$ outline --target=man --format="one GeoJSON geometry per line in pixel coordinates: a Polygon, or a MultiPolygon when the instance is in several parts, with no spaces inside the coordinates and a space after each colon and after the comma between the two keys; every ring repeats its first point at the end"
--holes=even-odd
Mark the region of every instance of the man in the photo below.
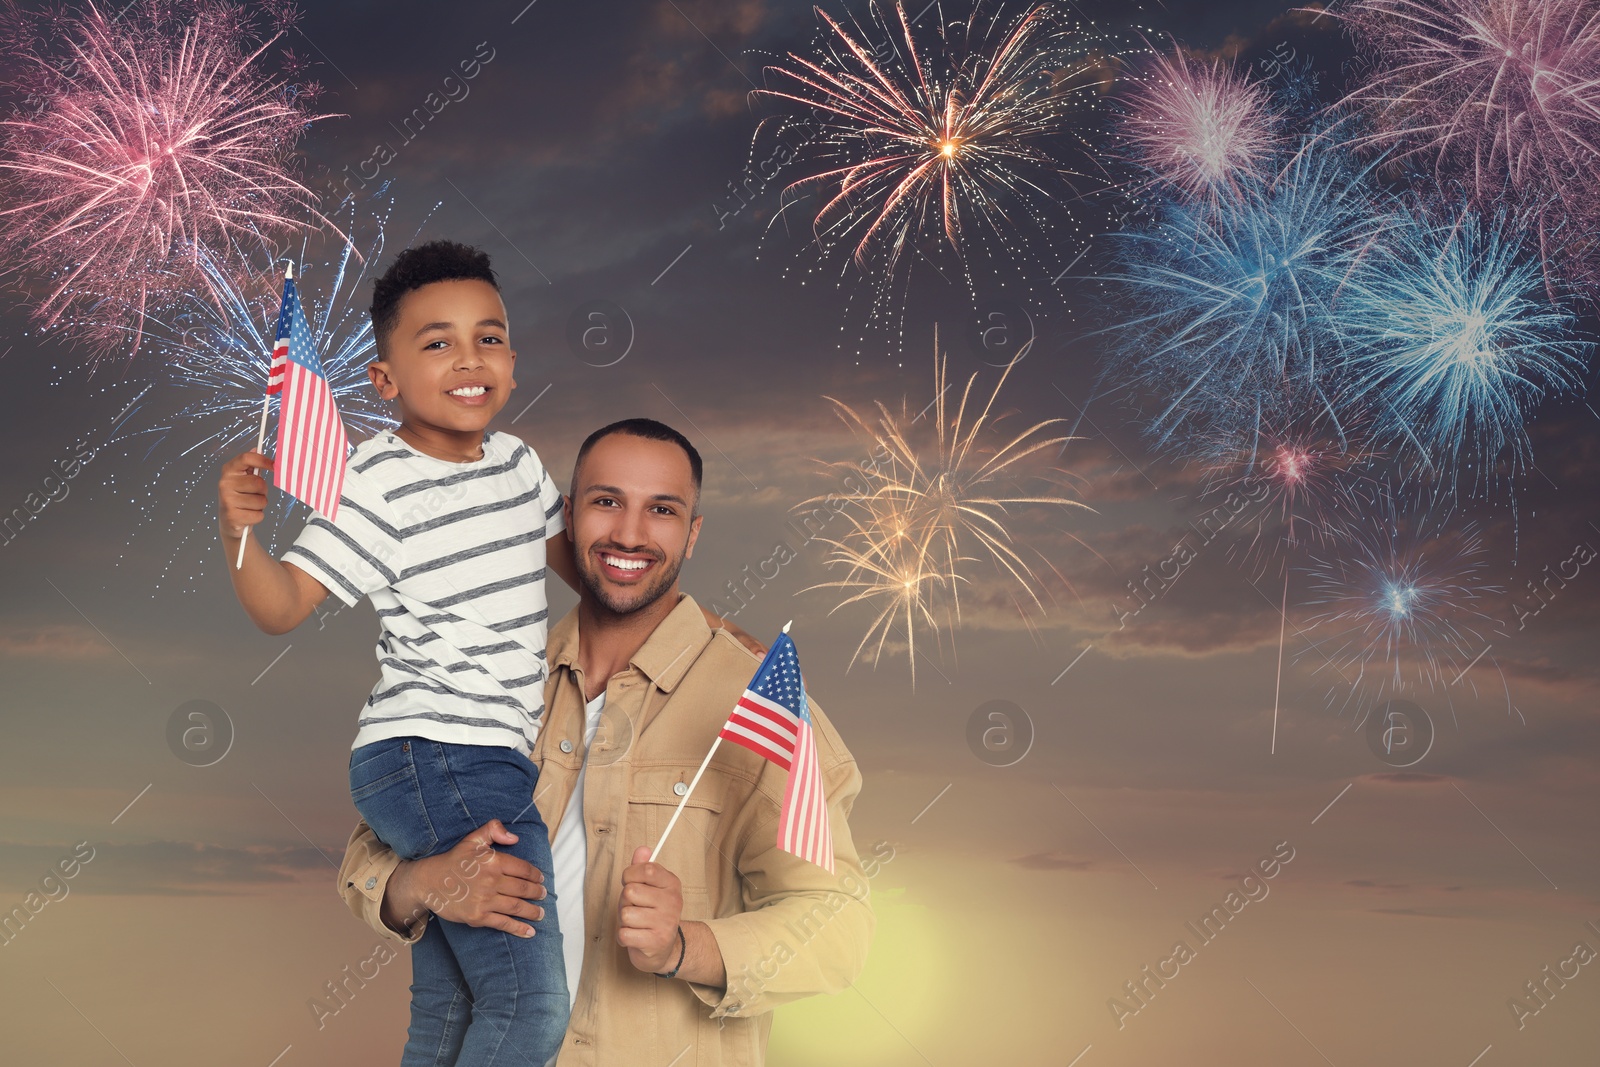
{"type": "MultiPolygon", "coordinates": [[[[699,534],[700,456],[683,435],[654,420],[632,419],[601,428],[581,445],[565,510],[580,579],[580,603],[549,634],[546,717],[532,754],[541,771],[537,801],[553,834],[553,877],[574,1005],[556,1067],[682,1063],[742,1065],[763,1063],[773,1007],[818,992],[839,992],[859,976],[874,924],[864,874],[846,822],[862,781],[854,760],[817,704],[810,704],[833,836],[836,875],[776,848],[776,826],[788,772],[739,745],[723,745],[694,790],[656,862],[648,857],[755,667],[757,659],[727,632],[710,630],[694,600],[678,590],[679,573],[699,534]]],[[[448,853],[403,863],[362,823],[352,835],[340,874],[339,888],[354,913],[384,935],[413,943],[430,915],[527,935],[543,910],[545,872],[491,846],[515,839],[492,821],[448,853]]]]}

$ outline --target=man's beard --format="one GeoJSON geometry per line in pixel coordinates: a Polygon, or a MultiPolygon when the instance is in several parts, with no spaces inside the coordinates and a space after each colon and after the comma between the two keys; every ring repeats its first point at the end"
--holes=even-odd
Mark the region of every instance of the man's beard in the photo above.
{"type": "Polygon", "coordinates": [[[634,614],[654,604],[674,585],[681,570],[683,557],[660,559],[656,565],[657,572],[651,581],[631,592],[629,601],[614,598],[592,561],[589,551],[576,555],[577,568],[580,580],[599,606],[614,615],[623,616],[634,614]]]}

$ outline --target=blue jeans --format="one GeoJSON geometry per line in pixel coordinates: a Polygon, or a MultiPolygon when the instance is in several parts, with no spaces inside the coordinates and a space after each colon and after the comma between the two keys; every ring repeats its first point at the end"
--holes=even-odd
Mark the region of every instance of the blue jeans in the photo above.
{"type": "Polygon", "coordinates": [[[350,754],[350,786],[354,805],[380,839],[406,860],[441,854],[493,817],[519,836],[516,845],[500,847],[535,866],[546,875],[543,919],[532,923],[537,935],[528,940],[505,932],[433,918],[412,950],[411,1022],[401,1067],[488,1067],[495,1064],[540,1067],[559,1050],[568,1023],[569,1003],[562,940],[558,925],[548,830],[532,800],[539,772],[529,758],[510,748],[443,743],[416,737],[401,737],[365,745],[350,754]]]}

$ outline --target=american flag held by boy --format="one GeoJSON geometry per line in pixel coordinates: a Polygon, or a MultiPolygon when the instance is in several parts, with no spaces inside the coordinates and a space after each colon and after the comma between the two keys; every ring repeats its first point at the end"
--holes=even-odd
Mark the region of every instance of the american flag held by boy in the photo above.
{"type": "Polygon", "coordinates": [[[336,517],[348,453],[348,443],[325,372],[316,351],[291,275],[286,279],[267,393],[281,392],[274,482],[278,488],[298,498],[331,521],[336,517]]]}
{"type": "MultiPolygon", "coordinates": [[[[297,294],[291,263],[286,271],[284,292],[261,417],[256,452],[264,451],[270,396],[281,395],[275,478],[276,485],[331,520],[336,517],[348,452],[347,438],[297,294]]],[[[240,542],[235,567],[241,568],[250,531],[247,526],[240,542]]]]}

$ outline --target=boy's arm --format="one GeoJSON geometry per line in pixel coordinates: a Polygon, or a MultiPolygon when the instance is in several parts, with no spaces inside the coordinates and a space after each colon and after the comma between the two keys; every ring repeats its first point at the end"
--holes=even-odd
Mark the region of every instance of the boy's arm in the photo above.
{"type": "Polygon", "coordinates": [[[750,634],[730,621],[725,617],[718,615],[702,605],[702,611],[708,624],[712,629],[723,628],[746,648],[758,656],[765,656],[768,649],[750,634]]]}
{"type": "Polygon", "coordinates": [[[546,557],[548,569],[562,579],[569,588],[576,592],[579,591],[579,581],[577,573],[574,547],[567,530],[562,531],[546,539],[546,557]]]}
{"type": "Polygon", "coordinates": [[[321,583],[290,563],[274,560],[257,537],[248,538],[241,567],[234,566],[245,530],[263,520],[267,497],[267,482],[250,468],[272,470],[273,462],[259,453],[247,452],[225,463],[219,478],[219,525],[229,573],[238,599],[253,622],[268,634],[282,634],[297,627],[329,594],[321,583]]]}

